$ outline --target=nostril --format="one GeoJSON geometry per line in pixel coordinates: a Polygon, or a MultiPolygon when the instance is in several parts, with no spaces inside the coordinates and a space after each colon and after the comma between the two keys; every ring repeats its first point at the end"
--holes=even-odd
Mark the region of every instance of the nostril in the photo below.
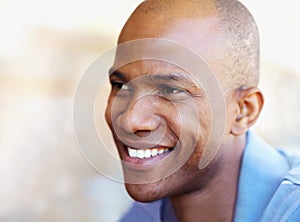
{"type": "Polygon", "coordinates": [[[146,137],[150,135],[151,133],[151,131],[149,130],[138,130],[140,131],[136,131],[135,134],[136,136],[144,138],[142,137],[146,137]]]}
{"type": "Polygon", "coordinates": [[[134,113],[132,112],[127,115],[124,115],[120,122],[123,129],[127,131],[128,132],[133,133],[140,137],[145,137],[149,135],[153,131],[159,128],[159,126],[161,123],[161,121],[159,117],[154,115],[147,115],[145,112],[141,114],[142,113],[134,113]]]}

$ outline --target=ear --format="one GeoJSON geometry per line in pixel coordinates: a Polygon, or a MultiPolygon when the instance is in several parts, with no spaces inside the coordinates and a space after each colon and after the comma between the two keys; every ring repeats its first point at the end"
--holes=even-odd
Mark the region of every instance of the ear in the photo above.
{"type": "Polygon", "coordinates": [[[262,94],[260,90],[255,87],[251,87],[253,88],[242,89],[241,88],[237,94],[236,100],[237,106],[237,111],[232,124],[231,133],[236,136],[239,136],[247,132],[248,129],[255,124],[261,112],[264,103],[264,99],[262,94]]]}

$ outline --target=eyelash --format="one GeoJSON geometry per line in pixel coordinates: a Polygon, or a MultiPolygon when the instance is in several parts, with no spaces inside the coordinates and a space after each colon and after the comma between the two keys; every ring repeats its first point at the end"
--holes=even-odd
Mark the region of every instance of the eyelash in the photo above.
{"type": "Polygon", "coordinates": [[[183,90],[167,85],[161,85],[160,88],[160,94],[174,94],[184,92],[183,90]]]}
{"type": "Polygon", "coordinates": [[[112,81],[111,84],[114,89],[115,87],[119,89],[122,89],[123,86],[126,86],[129,90],[129,86],[124,83],[120,82],[116,82],[112,81]]]}
{"type": "MultiPolygon", "coordinates": [[[[159,86],[158,94],[163,95],[168,95],[180,93],[185,92],[185,91],[178,88],[163,84],[159,86]]],[[[130,90],[130,87],[125,83],[116,81],[112,81],[111,84],[113,89],[114,88],[118,90],[130,90]],[[123,89],[124,85],[126,88],[123,89]]]]}

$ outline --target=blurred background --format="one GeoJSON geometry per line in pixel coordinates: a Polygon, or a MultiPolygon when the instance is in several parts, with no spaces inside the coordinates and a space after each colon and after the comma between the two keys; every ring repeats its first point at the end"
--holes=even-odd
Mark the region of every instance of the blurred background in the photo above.
{"type": "MultiPolygon", "coordinates": [[[[52,221],[69,222],[117,221],[120,214],[125,211],[131,201],[121,184],[100,175],[88,164],[77,146],[73,128],[72,111],[75,91],[81,76],[90,63],[98,56],[115,46],[119,31],[128,17],[141,0],[116,0],[104,1],[88,0],[84,1],[56,0],[39,1],[35,0],[0,0],[0,171],[0,222],[48,222],[52,221]]],[[[300,65],[298,53],[300,49],[298,41],[300,37],[300,4],[298,0],[277,1],[243,0],[256,19],[261,33],[261,57],[262,65],[260,86],[265,95],[266,103],[261,117],[255,128],[267,141],[276,146],[286,147],[296,151],[300,148],[300,101],[300,65]]],[[[119,167],[107,162],[103,157],[102,162],[109,167],[111,172],[119,172],[119,167]]],[[[106,96],[100,96],[102,111],[106,103],[106,96]]],[[[105,135],[109,135],[107,127],[103,121],[102,130],[105,135]]]]}

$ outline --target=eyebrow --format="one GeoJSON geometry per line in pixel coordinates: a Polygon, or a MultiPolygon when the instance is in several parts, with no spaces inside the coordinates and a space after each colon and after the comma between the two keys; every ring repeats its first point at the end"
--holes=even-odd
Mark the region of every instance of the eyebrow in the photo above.
{"type": "Polygon", "coordinates": [[[146,78],[152,81],[162,81],[160,80],[167,81],[171,81],[169,80],[178,81],[191,81],[190,79],[181,74],[175,73],[170,73],[168,74],[159,74],[147,75],[146,78]]]}
{"type": "Polygon", "coordinates": [[[124,81],[126,80],[126,79],[125,75],[121,72],[112,68],[110,68],[109,71],[109,76],[110,78],[113,77],[120,79],[124,81]]]}
{"type": "MultiPolygon", "coordinates": [[[[190,78],[183,74],[177,73],[170,73],[166,74],[151,74],[144,76],[144,78],[150,81],[172,81],[181,82],[194,83],[194,81],[190,78]]],[[[127,79],[125,74],[117,70],[114,70],[112,67],[109,71],[110,75],[110,77],[114,77],[125,81],[127,79]]]]}

